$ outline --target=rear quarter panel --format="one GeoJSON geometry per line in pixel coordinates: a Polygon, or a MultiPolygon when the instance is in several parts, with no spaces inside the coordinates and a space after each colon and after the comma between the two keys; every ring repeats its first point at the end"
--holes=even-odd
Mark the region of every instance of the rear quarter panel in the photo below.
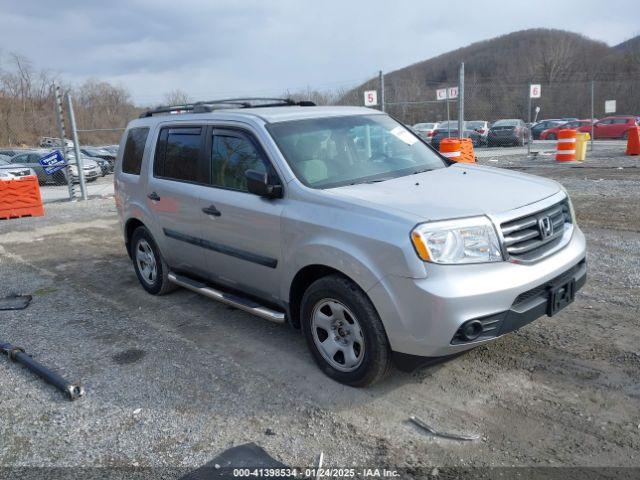
{"type": "Polygon", "coordinates": [[[163,236],[159,232],[155,221],[149,210],[146,194],[148,176],[151,171],[157,136],[157,126],[151,126],[146,142],[142,162],[140,176],[122,172],[122,163],[128,130],[142,125],[131,125],[122,136],[116,159],[114,183],[115,202],[121,224],[123,239],[126,235],[126,227],[128,222],[133,219],[137,219],[149,229],[160,249],[163,250],[163,236]]]}

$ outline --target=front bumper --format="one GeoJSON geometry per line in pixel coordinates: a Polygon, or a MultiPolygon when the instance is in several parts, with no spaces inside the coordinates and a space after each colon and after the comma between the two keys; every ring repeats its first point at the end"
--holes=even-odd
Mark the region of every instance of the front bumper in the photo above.
{"type": "MultiPolygon", "coordinates": [[[[84,170],[84,176],[85,180],[90,180],[96,178],[97,178],[102,175],[102,171],[99,167],[89,170],[84,170]]],[[[72,179],[74,183],[78,183],[79,181],[79,176],[76,174],[72,174],[72,179]]]]}
{"type": "Polygon", "coordinates": [[[382,319],[393,351],[406,354],[430,357],[453,355],[493,340],[538,318],[546,313],[545,287],[571,273],[576,275],[576,289],[583,285],[586,277],[586,245],[583,233],[576,227],[569,243],[558,252],[534,264],[520,264],[504,262],[470,265],[444,265],[428,264],[427,278],[417,279],[388,275],[367,292],[382,319]],[[456,342],[454,338],[460,327],[471,319],[499,319],[499,328],[490,336],[483,336],[471,342],[456,342]]]}

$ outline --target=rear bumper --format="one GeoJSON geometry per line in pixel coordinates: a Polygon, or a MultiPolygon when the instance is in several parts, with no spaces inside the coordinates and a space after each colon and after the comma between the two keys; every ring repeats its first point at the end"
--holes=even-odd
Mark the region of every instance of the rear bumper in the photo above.
{"type": "Polygon", "coordinates": [[[583,233],[576,227],[569,243],[560,251],[539,262],[527,265],[508,262],[472,265],[428,265],[427,278],[415,279],[388,275],[367,292],[383,320],[393,352],[429,357],[438,357],[456,354],[495,339],[504,334],[519,328],[546,314],[546,292],[550,285],[558,282],[569,275],[576,275],[576,290],[584,285],[586,277],[586,245],[583,233]],[[489,335],[484,335],[471,342],[457,342],[455,338],[460,326],[475,319],[493,321],[497,328],[489,335]]]}
{"type": "Polygon", "coordinates": [[[513,143],[520,141],[520,137],[514,134],[510,134],[508,135],[487,135],[487,142],[490,143],[500,144],[513,143]]]}

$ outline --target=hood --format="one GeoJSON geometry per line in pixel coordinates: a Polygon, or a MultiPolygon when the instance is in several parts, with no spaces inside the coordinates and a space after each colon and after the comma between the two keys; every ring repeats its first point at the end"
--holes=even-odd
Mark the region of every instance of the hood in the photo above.
{"type": "Polygon", "coordinates": [[[424,220],[437,220],[506,212],[530,204],[540,201],[561,191],[559,184],[551,180],[526,174],[488,167],[465,164],[455,164],[449,167],[407,176],[376,183],[351,185],[326,190],[334,195],[347,201],[357,201],[363,205],[386,210],[391,209],[414,215],[424,220]]]}
{"type": "MultiPolygon", "coordinates": [[[[98,167],[98,163],[95,160],[88,157],[84,157],[82,158],[83,168],[87,168],[89,167],[93,168],[98,167]]],[[[71,165],[76,165],[77,167],[77,162],[75,157],[68,156],[68,163],[71,165]]]]}

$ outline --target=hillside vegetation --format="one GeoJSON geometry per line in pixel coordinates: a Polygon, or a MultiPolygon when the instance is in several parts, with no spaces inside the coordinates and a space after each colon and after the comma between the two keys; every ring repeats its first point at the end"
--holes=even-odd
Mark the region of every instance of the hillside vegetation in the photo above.
{"type": "MultiPolygon", "coordinates": [[[[512,33],[464,47],[386,74],[385,79],[387,111],[409,123],[443,119],[446,112],[444,102],[435,102],[436,89],[458,84],[458,69],[461,62],[465,63],[465,117],[491,120],[507,117],[526,118],[528,107],[528,84],[535,83],[542,84],[542,98],[533,103],[542,107],[540,115],[544,117],[569,116],[588,118],[590,114],[591,82],[594,81],[596,116],[604,116],[604,99],[617,99],[618,113],[640,114],[640,36],[613,47],[577,34],[559,30],[533,29],[512,33]]],[[[339,98],[339,103],[362,105],[363,90],[378,88],[378,78],[373,78],[339,98]]],[[[456,104],[451,102],[452,118],[456,118],[456,104]]]]}

